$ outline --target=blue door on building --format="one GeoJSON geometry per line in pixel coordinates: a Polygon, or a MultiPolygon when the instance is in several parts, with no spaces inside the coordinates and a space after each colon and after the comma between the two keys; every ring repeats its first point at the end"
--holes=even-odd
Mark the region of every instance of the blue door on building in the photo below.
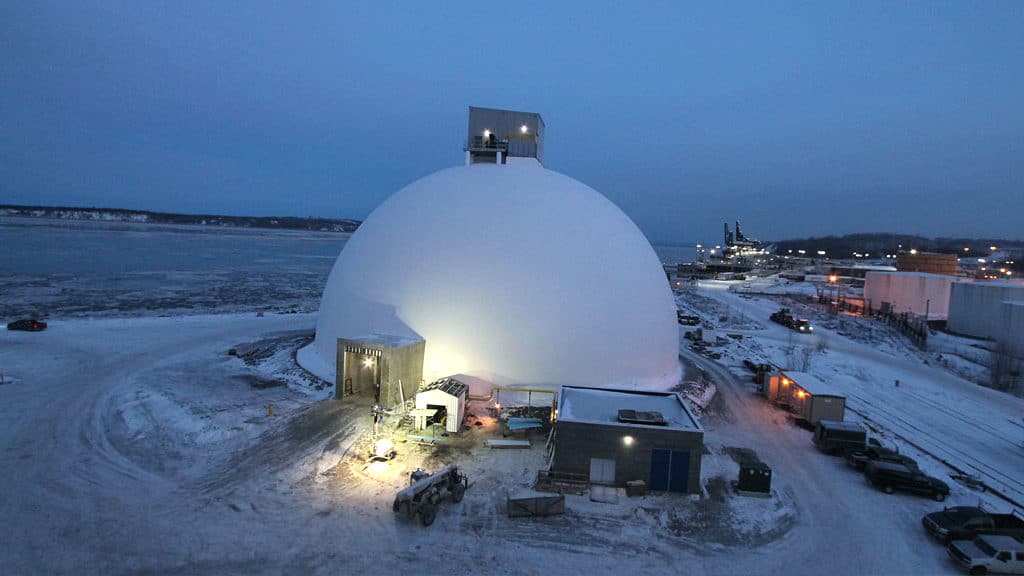
{"type": "Polygon", "coordinates": [[[686,492],[688,483],[689,451],[676,451],[656,449],[651,452],[650,489],[655,490],[678,492],[686,492]]]}

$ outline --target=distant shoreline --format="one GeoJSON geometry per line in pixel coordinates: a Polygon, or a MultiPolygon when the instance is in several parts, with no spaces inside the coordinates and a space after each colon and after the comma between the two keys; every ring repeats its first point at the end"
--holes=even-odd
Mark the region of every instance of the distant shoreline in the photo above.
{"type": "Polygon", "coordinates": [[[0,216],[6,216],[68,220],[170,224],[179,224],[218,227],[253,228],[351,233],[359,227],[362,221],[351,219],[310,218],[269,216],[265,217],[166,213],[149,211],[108,208],[16,205],[0,204],[0,216]]]}

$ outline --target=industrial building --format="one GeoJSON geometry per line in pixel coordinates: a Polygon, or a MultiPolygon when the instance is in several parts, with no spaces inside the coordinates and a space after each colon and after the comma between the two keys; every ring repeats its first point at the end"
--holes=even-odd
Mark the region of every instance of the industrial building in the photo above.
{"type": "Polygon", "coordinates": [[[1003,302],[1017,302],[1024,301],[1024,285],[1010,282],[958,282],[953,284],[951,289],[947,329],[952,332],[979,338],[998,338],[1006,311],[1003,306],[1003,302]]]}
{"type": "Polygon", "coordinates": [[[680,395],[676,393],[605,389],[571,386],[563,386],[554,431],[554,448],[551,464],[552,471],[587,475],[593,484],[621,485],[631,481],[644,481],[649,489],[675,492],[696,493],[700,492],[700,473],[703,444],[703,429],[680,395]]]}
{"type": "Polygon", "coordinates": [[[368,398],[372,397],[375,403],[398,404],[413,396],[422,379],[423,361],[425,345],[423,339],[377,334],[355,338],[338,338],[336,353],[336,382],[335,397],[342,398],[353,396],[368,398]]]}
{"type": "Polygon", "coordinates": [[[947,254],[912,251],[898,253],[896,259],[896,270],[902,272],[915,272],[956,276],[958,268],[958,259],[956,254],[947,254]]]}
{"type": "Polygon", "coordinates": [[[324,288],[314,342],[300,351],[297,360],[310,371],[336,383],[343,395],[350,379],[353,390],[395,390],[400,376],[405,397],[420,384],[459,374],[498,385],[525,385],[556,388],[562,384],[657,387],[679,382],[678,339],[674,300],[659,259],[643,233],[617,206],[585,184],[542,167],[544,126],[539,114],[471,108],[466,164],[438,171],[406,186],[376,208],[347,242],[336,261],[324,288]],[[385,348],[386,342],[421,343],[423,355],[403,357],[400,371],[392,366],[401,346],[385,348]],[[366,356],[387,359],[388,371],[360,372],[366,356]],[[374,350],[367,354],[347,350],[349,346],[374,350]],[[419,371],[408,366],[406,362],[420,361],[419,371]],[[362,342],[369,333],[378,341],[362,342]]]}
{"type": "Polygon", "coordinates": [[[871,310],[883,313],[899,314],[908,312],[932,320],[946,319],[950,312],[950,297],[951,285],[956,284],[956,277],[947,275],[918,272],[896,272],[870,271],[865,274],[864,298],[866,306],[871,310]]]}

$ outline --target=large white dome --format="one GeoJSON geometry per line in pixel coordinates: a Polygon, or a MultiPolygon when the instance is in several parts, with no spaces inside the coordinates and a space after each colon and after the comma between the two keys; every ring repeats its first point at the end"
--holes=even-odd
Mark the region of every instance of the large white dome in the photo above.
{"type": "Polygon", "coordinates": [[[313,349],[318,364],[334,373],[337,337],[355,338],[375,333],[422,337],[425,341],[424,377],[427,381],[449,375],[468,374],[499,384],[562,384],[663,386],[678,379],[678,332],[672,296],[659,260],[641,232],[625,214],[603,196],[578,181],[541,167],[479,164],[442,170],[414,182],[390,197],[369,216],[339,254],[324,291],[313,349]]]}

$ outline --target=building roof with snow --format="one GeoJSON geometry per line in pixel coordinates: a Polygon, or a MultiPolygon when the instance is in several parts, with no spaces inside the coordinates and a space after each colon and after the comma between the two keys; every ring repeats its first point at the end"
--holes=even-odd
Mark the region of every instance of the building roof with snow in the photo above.
{"type": "Polygon", "coordinates": [[[845,397],[845,393],[832,385],[824,381],[818,377],[810,373],[794,371],[781,371],[782,375],[790,379],[796,385],[813,396],[828,396],[845,397]]]}
{"type": "Polygon", "coordinates": [[[700,424],[679,394],[671,392],[656,392],[635,390],[608,389],[570,386],[563,386],[558,412],[558,420],[629,426],[655,426],[661,428],[680,430],[703,431],[700,424]],[[653,423],[658,421],[654,414],[661,417],[661,422],[653,423]]]}

